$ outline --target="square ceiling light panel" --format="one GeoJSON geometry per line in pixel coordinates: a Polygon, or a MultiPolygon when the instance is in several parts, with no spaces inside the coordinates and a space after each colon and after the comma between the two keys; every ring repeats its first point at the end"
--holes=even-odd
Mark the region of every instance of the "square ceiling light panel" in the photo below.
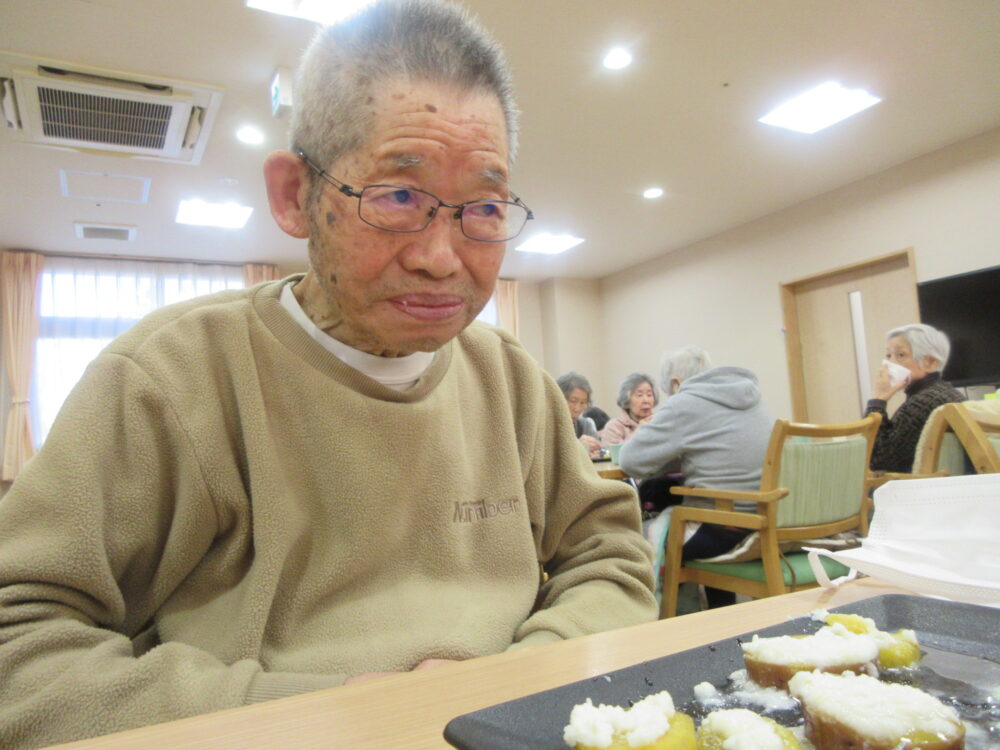
{"type": "Polygon", "coordinates": [[[119,202],[139,204],[147,204],[151,182],[151,178],[96,172],[60,169],[59,174],[61,194],[65,197],[112,202],[119,202]]]}
{"type": "Polygon", "coordinates": [[[759,122],[811,135],[878,103],[882,100],[863,89],[849,89],[834,81],[829,81],[804,92],[783,103],[758,120],[759,122]]]}

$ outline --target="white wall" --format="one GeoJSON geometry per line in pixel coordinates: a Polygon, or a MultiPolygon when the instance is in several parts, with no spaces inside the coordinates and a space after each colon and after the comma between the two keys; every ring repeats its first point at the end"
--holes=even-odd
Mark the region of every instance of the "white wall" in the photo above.
{"type": "Polygon", "coordinates": [[[519,338],[525,347],[554,378],[570,370],[576,370],[588,378],[595,393],[595,402],[606,409],[609,402],[605,397],[606,385],[603,380],[604,359],[602,350],[604,332],[600,301],[600,284],[598,280],[550,279],[538,283],[520,282],[518,288],[519,320],[519,338]]]}
{"type": "MultiPolygon", "coordinates": [[[[639,369],[656,377],[662,350],[690,343],[706,347],[717,363],[747,366],[759,375],[765,398],[774,416],[790,416],[791,409],[778,284],[908,247],[914,248],[918,280],[925,280],[1000,264],[1000,129],[995,129],[824,195],[603,279],[598,293],[587,300],[588,286],[573,286],[574,294],[559,294],[566,282],[553,282],[552,309],[540,304],[547,353],[561,366],[570,362],[562,348],[569,347],[582,370],[597,357],[600,363],[586,374],[600,385],[598,402],[610,402],[617,384],[628,373],[639,369]],[[603,338],[594,337],[594,320],[603,326],[603,338]],[[559,335],[558,352],[548,341],[548,335],[559,335]],[[593,347],[589,358],[583,349],[593,347]]],[[[522,317],[522,327],[533,324],[522,317]]]]}

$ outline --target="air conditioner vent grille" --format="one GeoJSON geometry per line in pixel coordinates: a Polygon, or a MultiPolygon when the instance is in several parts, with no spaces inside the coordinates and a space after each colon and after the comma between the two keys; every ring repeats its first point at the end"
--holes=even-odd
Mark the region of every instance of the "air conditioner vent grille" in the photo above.
{"type": "Polygon", "coordinates": [[[162,149],[166,142],[172,111],[168,105],[102,96],[50,88],[39,86],[38,93],[44,134],[49,137],[68,139],[98,144],[155,149],[162,149]]]}

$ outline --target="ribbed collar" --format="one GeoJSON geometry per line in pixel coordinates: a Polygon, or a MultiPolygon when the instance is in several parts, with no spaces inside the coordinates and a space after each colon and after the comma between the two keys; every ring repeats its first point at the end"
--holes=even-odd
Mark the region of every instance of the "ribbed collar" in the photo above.
{"type": "Polygon", "coordinates": [[[260,319],[271,332],[292,354],[323,374],[366,396],[384,401],[405,402],[415,402],[423,399],[431,392],[447,373],[452,355],[453,342],[449,341],[436,352],[433,361],[414,386],[404,391],[397,391],[376,381],[345,363],[313,339],[289,313],[280,302],[280,294],[285,284],[297,282],[304,274],[296,274],[284,279],[260,285],[252,292],[251,305],[260,319]]]}
{"type": "Polygon", "coordinates": [[[907,396],[912,396],[930,387],[942,379],[941,371],[934,371],[917,380],[910,383],[904,389],[907,396]]]}

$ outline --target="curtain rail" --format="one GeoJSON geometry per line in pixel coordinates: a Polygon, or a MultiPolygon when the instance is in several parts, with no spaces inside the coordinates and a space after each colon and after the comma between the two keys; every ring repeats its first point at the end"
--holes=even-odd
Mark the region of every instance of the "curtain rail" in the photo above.
{"type": "MultiPolygon", "coordinates": [[[[172,258],[126,255],[106,254],[84,254],[52,252],[25,251],[34,252],[45,257],[72,258],[86,260],[90,259],[174,263],[190,263],[200,265],[217,265],[241,268],[248,263],[266,263],[272,265],[278,264],[267,261],[248,261],[244,263],[231,261],[211,261],[186,258],[172,258]]],[[[15,250],[11,252],[19,252],[15,250]]]]}

